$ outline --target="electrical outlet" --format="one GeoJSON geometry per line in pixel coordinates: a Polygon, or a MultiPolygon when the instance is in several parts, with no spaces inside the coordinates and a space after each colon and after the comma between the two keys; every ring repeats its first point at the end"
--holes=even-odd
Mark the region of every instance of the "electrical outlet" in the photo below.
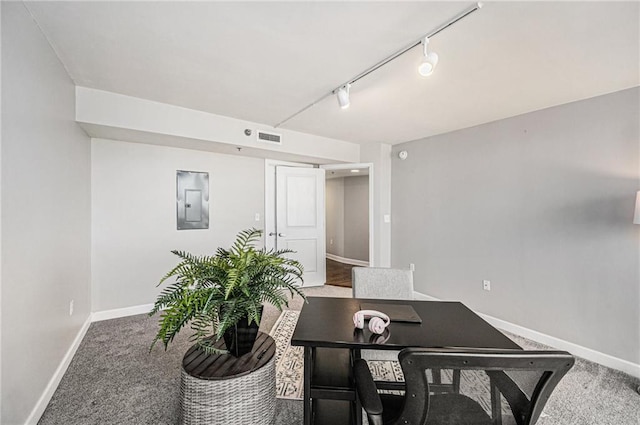
{"type": "Polygon", "coordinates": [[[410,269],[411,271],[415,271],[415,265],[414,263],[410,263],[410,269]]]}
{"type": "Polygon", "coordinates": [[[74,300],[71,300],[69,304],[69,315],[71,316],[73,315],[74,307],[74,300]]]}
{"type": "Polygon", "coordinates": [[[487,291],[490,291],[491,289],[491,282],[488,280],[483,280],[483,289],[487,291]]]}
{"type": "Polygon", "coordinates": [[[333,239],[330,239],[330,245],[333,245],[334,242],[333,239]]]}
{"type": "Polygon", "coordinates": [[[260,213],[255,213],[255,221],[258,222],[260,221],[260,213]]]}

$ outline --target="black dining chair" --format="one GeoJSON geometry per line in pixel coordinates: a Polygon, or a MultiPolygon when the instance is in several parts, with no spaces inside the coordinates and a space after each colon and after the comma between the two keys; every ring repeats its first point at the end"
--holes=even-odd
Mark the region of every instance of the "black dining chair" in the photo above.
{"type": "Polygon", "coordinates": [[[557,351],[484,350],[470,351],[437,349],[407,348],[400,352],[399,359],[406,381],[405,395],[379,394],[366,362],[360,359],[354,361],[354,373],[357,395],[371,425],[497,425],[504,424],[531,425],[536,423],[546,403],[557,384],[574,364],[574,357],[567,352],[557,351]],[[462,371],[459,393],[437,393],[431,392],[429,378],[431,369],[462,371]]]}

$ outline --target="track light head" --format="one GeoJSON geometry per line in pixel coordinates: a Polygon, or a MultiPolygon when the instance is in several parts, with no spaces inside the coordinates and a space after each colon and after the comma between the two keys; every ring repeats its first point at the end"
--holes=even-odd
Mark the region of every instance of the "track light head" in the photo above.
{"type": "Polygon", "coordinates": [[[346,84],[338,89],[336,94],[338,102],[341,108],[344,109],[348,108],[350,105],[350,99],[349,94],[350,88],[350,84],[346,84]]]}
{"type": "Polygon", "coordinates": [[[418,72],[423,76],[428,76],[432,74],[438,62],[438,56],[436,52],[431,52],[426,56],[424,57],[422,62],[418,68],[418,72]]]}
{"type": "Polygon", "coordinates": [[[428,37],[425,37],[422,43],[423,47],[423,59],[421,63],[418,68],[419,74],[423,76],[428,76],[432,74],[438,62],[438,57],[437,53],[433,52],[428,52],[428,45],[429,41],[428,37]]]}

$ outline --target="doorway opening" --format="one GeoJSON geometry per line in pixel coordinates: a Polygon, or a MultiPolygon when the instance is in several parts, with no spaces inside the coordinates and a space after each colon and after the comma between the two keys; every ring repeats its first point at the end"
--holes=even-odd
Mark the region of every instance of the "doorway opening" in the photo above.
{"type": "Polygon", "coordinates": [[[352,287],[352,268],[356,266],[373,266],[373,203],[372,164],[366,163],[354,164],[324,165],[326,182],[325,191],[326,200],[325,204],[326,236],[326,284],[345,287],[352,287]]]}
{"type": "MultiPolygon", "coordinates": [[[[306,245],[317,247],[313,254],[304,254],[299,258],[305,266],[305,287],[327,284],[333,284],[333,280],[325,278],[328,273],[338,273],[345,286],[351,286],[351,268],[355,266],[374,266],[374,236],[373,207],[374,203],[373,182],[373,164],[368,163],[322,165],[318,171],[323,171],[324,185],[314,190],[316,204],[322,207],[323,214],[318,211],[316,230],[320,231],[314,239],[318,242],[306,245]],[[343,215],[341,221],[342,230],[341,237],[329,235],[326,229],[326,224],[330,219],[325,200],[326,176],[334,177],[339,175],[364,177],[359,183],[366,181],[367,200],[363,203],[369,207],[354,211],[347,206],[347,253],[345,257],[344,180],[342,190],[343,215]],[[358,228],[363,237],[353,236],[353,226],[348,223],[356,221],[358,228]],[[357,245],[360,253],[368,250],[368,254],[350,254],[353,244],[357,245]],[[342,251],[334,251],[338,246],[342,246],[342,251]]],[[[278,194],[278,169],[285,170],[289,168],[315,168],[310,164],[297,163],[266,159],[265,164],[265,233],[265,248],[270,249],[285,248],[290,247],[287,240],[293,236],[284,231],[281,223],[282,215],[278,213],[282,191],[278,194]]],[[[304,190],[296,190],[292,192],[287,191],[287,199],[305,198],[310,205],[314,196],[309,197],[310,191],[304,190]]],[[[358,182],[349,180],[347,184],[348,201],[352,200],[350,194],[353,185],[358,187],[358,182]]],[[[297,251],[296,256],[301,254],[300,246],[292,247],[297,251]]],[[[353,196],[362,199],[362,192],[353,196]]],[[[296,237],[297,241],[311,239],[296,237]]],[[[310,228],[311,226],[297,226],[310,228]]]]}

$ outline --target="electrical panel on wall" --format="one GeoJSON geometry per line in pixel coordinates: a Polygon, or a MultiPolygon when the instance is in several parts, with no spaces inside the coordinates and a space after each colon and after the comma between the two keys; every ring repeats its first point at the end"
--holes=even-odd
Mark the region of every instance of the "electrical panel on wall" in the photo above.
{"type": "Polygon", "coordinates": [[[178,170],[176,182],[177,192],[176,204],[177,204],[177,230],[194,229],[208,229],[209,225],[209,177],[208,173],[202,172],[184,171],[178,170]]]}

